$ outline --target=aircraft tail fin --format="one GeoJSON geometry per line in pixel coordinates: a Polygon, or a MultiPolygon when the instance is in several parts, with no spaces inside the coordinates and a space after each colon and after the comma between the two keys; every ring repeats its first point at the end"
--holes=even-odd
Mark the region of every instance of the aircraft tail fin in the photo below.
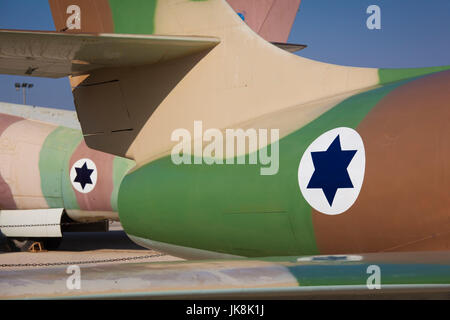
{"type": "MultiPolygon", "coordinates": [[[[169,24],[166,20],[171,20],[163,16],[165,10],[176,5],[183,7],[182,1],[152,0],[133,0],[129,1],[115,0],[48,0],[51,10],[55,26],[57,31],[72,32],[118,33],[141,34],[167,34],[165,29],[169,24]]],[[[227,0],[227,2],[248,26],[266,40],[270,42],[286,43],[298,12],[301,0],[227,0]]],[[[185,32],[187,26],[182,23],[178,25],[181,30],[177,31],[173,26],[170,31],[176,34],[185,32]]],[[[172,18],[177,24],[183,19],[172,18]]],[[[199,22],[194,21],[188,22],[193,25],[199,22]]],[[[197,7],[206,6],[202,4],[197,7]]]]}
{"type": "Polygon", "coordinates": [[[267,41],[279,43],[287,43],[293,24],[298,13],[301,0],[226,0],[234,10],[246,23],[249,27],[267,41]]]}

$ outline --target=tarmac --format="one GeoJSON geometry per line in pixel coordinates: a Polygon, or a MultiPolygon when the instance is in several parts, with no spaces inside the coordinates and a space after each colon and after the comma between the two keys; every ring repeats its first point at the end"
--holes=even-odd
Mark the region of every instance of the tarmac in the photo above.
{"type": "Polygon", "coordinates": [[[112,222],[109,232],[75,232],[65,233],[61,244],[57,250],[33,253],[31,252],[8,252],[0,251],[0,271],[8,271],[29,269],[59,267],[67,265],[102,265],[118,263],[153,262],[175,261],[184,260],[156,251],[141,247],[131,241],[123,230],[119,222],[112,222]]]}

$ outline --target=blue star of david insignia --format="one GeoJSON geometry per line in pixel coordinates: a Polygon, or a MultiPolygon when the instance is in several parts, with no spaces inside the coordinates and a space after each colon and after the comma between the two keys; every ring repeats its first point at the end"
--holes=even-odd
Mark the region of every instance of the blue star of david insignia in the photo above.
{"type": "Polygon", "coordinates": [[[357,151],[357,150],[341,150],[340,136],[338,135],[330,145],[326,151],[311,152],[312,159],[315,169],[315,170],[307,186],[308,189],[322,189],[323,192],[330,206],[332,206],[338,188],[354,188],[353,184],[348,173],[347,168],[357,151]]]}
{"type": "Polygon", "coordinates": [[[88,169],[87,167],[87,163],[85,162],[81,168],[79,168],[75,167],[76,173],[77,174],[74,180],[74,182],[76,182],[80,183],[83,191],[86,185],[87,184],[93,184],[93,183],[90,177],[92,173],[94,170],[92,169],[88,169]]]}

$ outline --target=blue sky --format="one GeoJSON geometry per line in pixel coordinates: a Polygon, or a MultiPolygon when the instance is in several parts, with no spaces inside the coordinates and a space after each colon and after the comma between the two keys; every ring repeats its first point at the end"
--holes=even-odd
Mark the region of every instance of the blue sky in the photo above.
{"type": "Polygon", "coordinates": [[[288,42],[299,42],[309,45],[306,49],[300,51],[299,55],[317,60],[338,64],[354,66],[396,68],[450,65],[450,0],[301,0],[300,11],[295,21],[288,42]],[[369,30],[366,25],[366,20],[370,15],[366,13],[367,7],[373,4],[378,5],[381,10],[381,30],[369,30]]]}
{"type": "MultiPolygon", "coordinates": [[[[299,11],[289,38],[289,42],[307,44],[308,48],[300,51],[299,55],[316,60],[337,64],[370,67],[394,67],[392,68],[450,65],[450,0],[302,0],[299,11]],[[370,16],[366,12],[366,8],[374,3],[381,8],[381,30],[369,30],[366,26],[366,19],[370,16]]],[[[68,79],[48,79],[0,75],[0,101],[21,103],[21,94],[14,89],[14,82],[31,82],[36,86],[30,90],[27,97],[28,104],[66,109],[74,109],[73,100],[68,79]]],[[[47,0],[0,0],[0,29],[55,30],[47,0]]]]}

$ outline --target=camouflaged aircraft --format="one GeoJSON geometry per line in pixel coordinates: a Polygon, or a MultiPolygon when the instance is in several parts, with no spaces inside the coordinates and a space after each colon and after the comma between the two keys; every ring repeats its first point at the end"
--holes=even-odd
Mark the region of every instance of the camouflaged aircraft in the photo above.
{"type": "MultiPolygon", "coordinates": [[[[81,133],[11,116],[1,116],[1,138],[2,210],[12,216],[52,209],[63,210],[73,219],[92,214],[117,212],[127,236],[140,245],[190,259],[232,259],[218,262],[107,267],[102,272],[140,277],[139,283],[123,289],[113,285],[91,286],[83,294],[90,297],[151,296],[182,296],[188,294],[271,296],[278,294],[325,293],[366,290],[366,272],[371,265],[379,265],[384,275],[383,286],[392,292],[449,292],[450,276],[450,161],[449,127],[450,66],[410,69],[384,69],[341,66],[310,60],[290,53],[305,46],[286,43],[301,0],[294,1],[182,0],[123,1],[115,0],[49,0],[57,32],[0,30],[0,73],[56,78],[70,76],[81,133]],[[253,132],[278,131],[277,138],[225,150],[213,139],[227,137],[227,130],[240,130],[250,142],[253,132]],[[172,139],[177,130],[194,133],[197,121],[202,121],[203,139],[211,144],[196,149],[195,133],[192,141],[172,139]],[[277,171],[267,175],[260,173],[265,164],[251,163],[252,155],[276,154],[277,171]],[[216,281],[204,292],[200,273],[191,270],[207,270],[216,281]],[[176,277],[199,278],[199,282],[174,284],[160,273],[176,277]],[[174,163],[174,157],[185,156],[193,161],[174,163]],[[147,281],[157,282],[159,286],[146,286],[147,281]],[[92,174],[98,170],[94,185],[92,174]]],[[[91,280],[98,276],[98,269],[87,272],[91,280]]]]}

